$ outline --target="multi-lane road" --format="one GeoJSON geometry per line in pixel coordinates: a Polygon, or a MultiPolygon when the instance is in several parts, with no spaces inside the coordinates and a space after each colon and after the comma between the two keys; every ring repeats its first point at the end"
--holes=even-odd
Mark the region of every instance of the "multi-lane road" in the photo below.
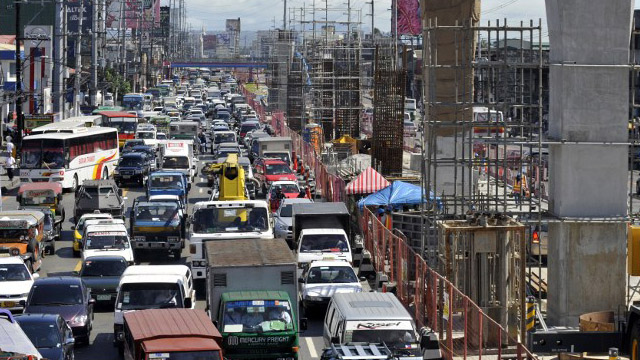
{"type": "MultiPolygon", "coordinates": [[[[120,358],[116,348],[112,346],[113,338],[113,307],[97,307],[89,346],[77,346],[75,352],[76,360],[108,360],[120,358]]],[[[72,256],[72,223],[68,217],[62,227],[62,241],[57,242],[55,255],[47,255],[44,259],[40,273],[40,277],[63,276],[73,275],[73,270],[80,259],[72,256]]],[[[318,359],[322,348],[322,315],[314,314],[309,314],[308,330],[301,334],[300,342],[301,352],[300,359],[318,359]]],[[[197,176],[189,195],[189,205],[208,199],[208,190],[205,178],[197,176]]],[[[17,188],[2,192],[2,209],[7,210],[17,209],[17,204],[15,197],[17,188]]],[[[145,196],[144,188],[136,187],[130,187],[123,190],[129,212],[134,199],[145,196]]],[[[64,193],[63,202],[67,214],[73,214],[74,202],[74,193],[64,193]]],[[[157,257],[140,258],[142,264],[152,264],[175,263],[174,259],[168,257],[164,260],[157,257]]],[[[196,308],[205,309],[204,289],[198,288],[196,308]]],[[[188,245],[183,251],[180,263],[187,264],[189,258],[188,245]]],[[[201,164],[207,158],[200,160],[201,164]]]]}

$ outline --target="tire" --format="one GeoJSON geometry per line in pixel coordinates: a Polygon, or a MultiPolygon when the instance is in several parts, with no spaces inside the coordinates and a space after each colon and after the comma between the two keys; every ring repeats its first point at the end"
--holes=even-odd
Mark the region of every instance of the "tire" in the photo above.
{"type": "Polygon", "coordinates": [[[78,187],[78,179],[77,174],[75,174],[73,180],[71,190],[71,192],[75,193],[77,191],[78,187]]]}
{"type": "Polygon", "coordinates": [[[80,257],[81,255],[80,251],[72,250],[73,254],[73,257],[80,257]]]}
{"type": "Polygon", "coordinates": [[[629,356],[630,360],[639,360],[640,352],[640,321],[637,320],[634,324],[630,334],[629,345],[629,356]]]}
{"type": "Polygon", "coordinates": [[[102,179],[105,180],[109,178],[109,173],[108,168],[105,167],[102,173],[102,179]]]}
{"type": "Polygon", "coordinates": [[[51,244],[47,249],[47,254],[52,255],[56,254],[55,253],[55,241],[54,239],[51,243],[51,244]]]}

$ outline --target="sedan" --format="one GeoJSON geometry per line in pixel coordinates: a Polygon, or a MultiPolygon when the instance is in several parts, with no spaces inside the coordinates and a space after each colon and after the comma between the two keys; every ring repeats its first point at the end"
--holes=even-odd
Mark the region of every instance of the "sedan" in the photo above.
{"type": "Polygon", "coordinates": [[[91,298],[89,290],[81,279],[76,277],[50,277],[46,278],[41,278],[35,281],[25,305],[25,313],[34,313],[59,314],[70,325],[75,339],[88,344],[92,327],[93,313],[93,306],[96,302],[91,298]]]}
{"type": "Polygon", "coordinates": [[[75,340],[71,328],[60,315],[54,314],[24,314],[16,317],[16,319],[22,329],[43,357],[52,360],[74,360],[74,346],[75,340]]]}
{"type": "Polygon", "coordinates": [[[366,280],[358,278],[349,262],[342,260],[324,260],[312,262],[299,280],[301,284],[300,296],[302,305],[305,312],[315,309],[327,306],[332,296],[336,293],[353,293],[362,292],[362,286],[360,282],[366,280]]]}
{"type": "Polygon", "coordinates": [[[92,256],[79,263],[80,268],[77,273],[89,289],[93,299],[100,303],[114,303],[117,293],[116,289],[119,283],[120,277],[127,267],[128,263],[124,257],[120,256],[106,255],[100,256],[92,256]]]}
{"type": "Polygon", "coordinates": [[[34,279],[38,279],[39,274],[31,274],[29,270],[20,257],[16,256],[0,258],[0,308],[4,308],[13,311],[22,311],[24,306],[20,303],[26,301],[28,295],[34,282],[34,279]]]}
{"type": "Polygon", "coordinates": [[[278,238],[285,239],[292,250],[293,248],[292,219],[292,207],[294,203],[310,203],[314,201],[304,198],[293,198],[291,199],[284,199],[282,200],[278,209],[274,215],[274,229],[275,237],[278,238]]]}

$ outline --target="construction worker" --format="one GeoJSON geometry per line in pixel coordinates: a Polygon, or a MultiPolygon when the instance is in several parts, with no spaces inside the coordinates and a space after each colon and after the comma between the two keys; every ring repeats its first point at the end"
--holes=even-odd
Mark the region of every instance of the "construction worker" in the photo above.
{"type": "Polygon", "coordinates": [[[513,186],[513,195],[517,204],[520,204],[521,202],[523,190],[522,177],[520,174],[517,174],[513,186]]]}

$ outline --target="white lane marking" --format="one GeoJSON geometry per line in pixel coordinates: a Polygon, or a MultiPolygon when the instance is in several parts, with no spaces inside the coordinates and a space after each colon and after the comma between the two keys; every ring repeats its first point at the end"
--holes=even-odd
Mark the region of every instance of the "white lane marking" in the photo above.
{"type": "Polygon", "coordinates": [[[318,357],[317,350],[316,352],[315,346],[313,343],[312,337],[305,337],[305,341],[307,345],[308,349],[311,359],[317,359],[318,357]]]}

